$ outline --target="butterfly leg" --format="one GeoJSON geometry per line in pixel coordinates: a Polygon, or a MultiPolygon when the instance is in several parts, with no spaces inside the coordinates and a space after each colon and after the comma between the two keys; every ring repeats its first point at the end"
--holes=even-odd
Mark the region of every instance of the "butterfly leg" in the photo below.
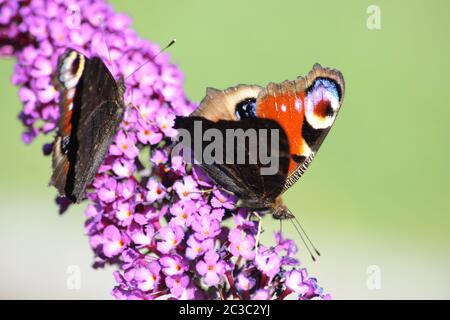
{"type": "Polygon", "coordinates": [[[103,17],[99,16],[98,19],[99,25],[100,23],[100,27],[102,34],[102,36],[106,50],[106,51],[108,55],[108,60],[110,65],[112,69],[112,73],[115,74],[114,65],[112,59],[110,50],[105,34],[105,26],[103,17]]]}
{"type": "Polygon", "coordinates": [[[214,189],[210,188],[212,189],[205,189],[201,190],[193,191],[193,193],[206,193],[208,194],[214,191],[214,189]]]}
{"type": "MultiPolygon", "coordinates": [[[[194,191],[192,191],[192,193],[209,194],[216,190],[217,190],[228,193],[228,194],[233,195],[233,194],[228,191],[227,190],[220,187],[221,186],[215,186],[217,187],[206,189],[194,191]]],[[[236,206],[239,207],[239,205],[236,206]]]]}
{"type": "Polygon", "coordinates": [[[258,221],[258,227],[255,242],[255,256],[259,255],[258,254],[258,249],[259,245],[260,237],[262,230],[262,218],[257,212],[253,212],[253,214],[257,217],[258,221]]]}

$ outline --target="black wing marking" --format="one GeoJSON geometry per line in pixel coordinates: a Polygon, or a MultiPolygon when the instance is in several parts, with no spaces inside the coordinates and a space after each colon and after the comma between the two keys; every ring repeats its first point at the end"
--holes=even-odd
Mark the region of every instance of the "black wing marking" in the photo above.
{"type": "MultiPolygon", "coordinates": [[[[192,137],[194,137],[194,125],[195,121],[200,121],[202,126],[202,133],[209,129],[215,129],[219,130],[223,137],[223,150],[226,151],[221,158],[226,159],[226,152],[234,158],[234,163],[230,164],[225,161],[221,163],[217,162],[210,164],[203,162],[199,163],[200,167],[217,183],[225,189],[233,193],[242,201],[245,206],[257,209],[269,208],[275,201],[282,191],[287,175],[290,157],[289,146],[285,132],[275,121],[267,119],[243,119],[240,121],[225,121],[223,120],[215,122],[199,117],[177,117],[175,125],[176,129],[185,129],[190,132],[192,137]],[[253,153],[255,147],[254,143],[258,144],[260,131],[259,129],[267,129],[269,138],[271,130],[278,130],[279,134],[279,138],[277,152],[278,167],[274,173],[266,175],[262,174],[261,168],[265,167],[259,153],[259,145],[257,154],[253,153]],[[226,131],[230,129],[239,130],[255,129],[258,138],[255,140],[249,139],[242,145],[235,145],[236,149],[228,150],[226,147],[226,131]],[[243,152],[246,161],[242,164],[236,162],[237,158],[238,152],[243,152]],[[253,156],[257,163],[250,163],[249,160],[253,156]]],[[[202,151],[210,142],[206,141],[198,142],[191,138],[191,148],[195,150],[194,143],[202,143],[202,151]]],[[[268,139],[268,150],[271,150],[270,156],[274,156],[274,148],[270,144],[270,139],[268,139]]],[[[199,155],[195,155],[198,160],[199,155]]]]}

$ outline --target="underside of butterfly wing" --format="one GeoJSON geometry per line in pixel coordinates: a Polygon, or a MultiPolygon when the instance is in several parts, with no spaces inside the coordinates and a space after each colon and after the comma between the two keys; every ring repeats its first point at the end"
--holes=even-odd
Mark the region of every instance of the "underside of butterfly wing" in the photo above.
{"type": "Polygon", "coordinates": [[[120,127],[124,112],[123,93],[124,88],[122,83],[117,83],[101,59],[97,57],[89,59],[74,50],[68,50],[59,60],[56,81],[61,96],[61,113],[59,129],[53,148],[53,173],[50,184],[55,186],[60,194],[75,202],[79,202],[84,198],[86,188],[92,181],[108,150],[109,145],[120,127]]]}
{"type": "Polygon", "coordinates": [[[69,174],[74,180],[72,195],[78,202],[83,198],[87,186],[91,183],[97,172],[107,153],[112,140],[119,130],[121,122],[123,118],[125,108],[123,100],[124,85],[122,81],[116,82],[114,78],[100,58],[94,57],[88,61],[81,83],[82,89],[80,92],[80,115],[76,130],[72,132],[77,136],[73,138],[77,141],[76,156],[76,160],[72,175],[70,171],[69,174]]]}

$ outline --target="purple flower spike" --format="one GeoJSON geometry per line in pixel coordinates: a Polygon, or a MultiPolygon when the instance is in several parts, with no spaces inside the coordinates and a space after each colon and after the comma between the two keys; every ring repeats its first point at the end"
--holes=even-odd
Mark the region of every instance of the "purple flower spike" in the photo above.
{"type": "MultiPolygon", "coordinates": [[[[297,295],[299,299],[330,298],[318,285],[314,278],[309,278],[305,269],[299,269],[296,243],[277,234],[272,248],[261,244],[255,250],[258,222],[246,208],[236,208],[236,198],[218,187],[197,165],[186,165],[181,157],[170,157],[170,146],[177,132],[173,127],[176,115],[189,115],[197,106],[188,101],[183,90],[183,76],[178,67],[170,63],[168,53],[163,53],[154,58],[160,50],[159,46],[139,38],[131,26],[131,19],[126,15],[116,13],[104,0],[63,1],[59,0],[37,1],[1,0],[0,5],[0,55],[16,57],[17,62],[11,82],[19,87],[19,97],[23,104],[19,119],[24,124],[23,142],[28,144],[41,135],[48,136],[43,150],[45,155],[50,154],[59,119],[59,94],[53,84],[53,76],[56,72],[58,57],[69,48],[77,50],[89,57],[99,56],[116,78],[125,77],[125,113],[121,128],[110,146],[109,151],[94,180],[88,188],[85,230],[95,257],[94,268],[113,265],[116,285],[111,294],[118,299],[283,299],[290,295],[297,295]]],[[[56,200],[61,213],[68,209],[70,202],[61,196],[56,200]]]]}

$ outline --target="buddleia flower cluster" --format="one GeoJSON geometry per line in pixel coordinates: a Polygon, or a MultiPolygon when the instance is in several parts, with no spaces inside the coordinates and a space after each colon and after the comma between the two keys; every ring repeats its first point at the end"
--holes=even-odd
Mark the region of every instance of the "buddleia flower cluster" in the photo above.
{"type": "MultiPolygon", "coordinates": [[[[0,0],[0,54],[5,57],[13,57],[17,60],[11,82],[19,88],[19,96],[23,106],[19,117],[25,128],[22,138],[24,143],[29,144],[39,135],[47,135],[49,143],[43,146],[44,155],[48,155],[59,118],[59,93],[55,88],[53,80],[59,55],[69,48],[77,50],[88,57],[100,56],[115,77],[126,77],[126,111],[120,130],[109,148],[109,152],[87,192],[86,224],[85,229],[95,256],[94,267],[116,265],[114,276],[117,283],[111,294],[118,299],[282,299],[293,297],[300,299],[329,298],[296,259],[297,245],[277,232],[273,246],[259,245],[255,248],[259,220],[254,220],[251,212],[244,208],[236,208],[236,198],[216,186],[198,167],[184,163],[182,157],[170,157],[170,147],[178,132],[173,128],[176,115],[188,115],[197,107],[187,99],[183,90],[183,76],[177,66],[169,62],[169,56],[165,53],[157,55],[161,47],[139,37],[131,27],[131,20],[127,15],[116,13],[110,5],[100,0],[69,1],[57,0],[36,0],[30,1],[0,0]]],[[[56,198],[62,213],[71,204],[65,198],[56,198]]]]}

